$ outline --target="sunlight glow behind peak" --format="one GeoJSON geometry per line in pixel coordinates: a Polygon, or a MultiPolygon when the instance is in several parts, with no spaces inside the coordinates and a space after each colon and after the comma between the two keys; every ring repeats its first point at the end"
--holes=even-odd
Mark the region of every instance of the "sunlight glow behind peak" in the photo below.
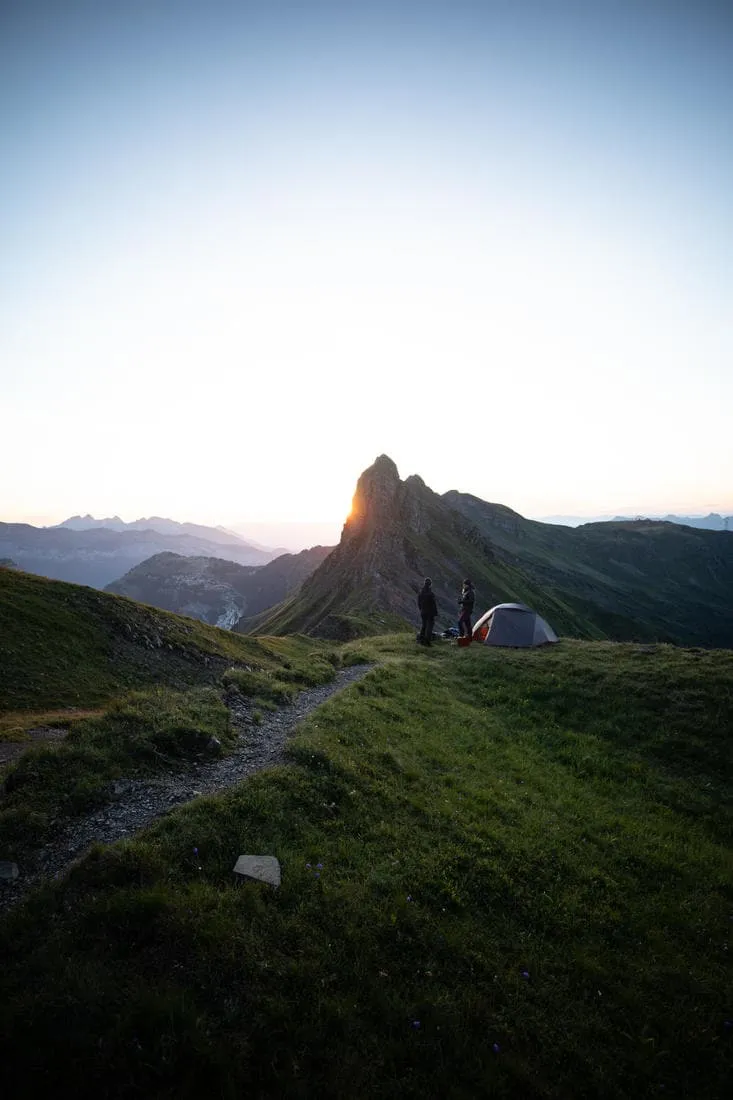
{"type": "Polygon", "coordinates": [[[690,15],[627,3],[596,6],[520,4],[456,4],[283,7],[278,16],[249,3],[174,6],[164,1],[106,13],[75,4],[44,22],[13,14],[0,43],[0,152],[15,169],[0,182],[0,377],[3,399],[1,519],[31,513],[168,514],[224,524],[243,518],[342,521],[358,474],[383,451],[439,492],[455,487],[530,514],[627,510],[733,506],[731,240],[733,146],[725,106],[733,91],[732,26],[704,1],[690,15]]]}

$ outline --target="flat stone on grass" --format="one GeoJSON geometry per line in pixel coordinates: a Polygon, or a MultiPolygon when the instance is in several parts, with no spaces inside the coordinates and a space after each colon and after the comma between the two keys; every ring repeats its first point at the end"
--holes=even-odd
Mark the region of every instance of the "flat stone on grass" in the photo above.
{"type": "Polygon", "coordinates": [[[0,861],[0,881],[11,882],[15,880],[19,877],[19,869],[17,864],[9,861],[0,861]]]}
{"type": "Polygon", "coordinates": [[[281,873],[279,861],[275,857],[256,855],[240,855],[234,867],[234,873],[244,877],[265,882],[276,888],[280,886],[281,880],[281,873]]]}

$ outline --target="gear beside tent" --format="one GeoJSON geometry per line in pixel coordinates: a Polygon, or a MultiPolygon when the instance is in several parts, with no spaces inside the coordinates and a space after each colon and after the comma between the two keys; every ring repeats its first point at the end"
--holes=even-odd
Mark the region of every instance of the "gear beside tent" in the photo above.
{"type": "Polygon", "coordinates": [[[526,605],[517,603],[503,603],[495,606],[486,612],[475,624],[472,636],[475,641],[481,641],[488,645],[515,647],[530,647],[557,642],[558,638],[554,631],[542,617],[526,605]]]}

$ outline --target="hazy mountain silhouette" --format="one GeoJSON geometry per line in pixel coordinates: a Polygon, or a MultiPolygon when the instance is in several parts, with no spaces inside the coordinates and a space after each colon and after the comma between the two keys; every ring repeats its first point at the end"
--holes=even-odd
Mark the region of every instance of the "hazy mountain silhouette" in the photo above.
{"type": "Polygon", "coordinates": [[[612,515],[608,514],[595,516],[555,515],[539,517],[538,522],[576,527],[590,523],[607,522],[627,522],[643,518],[690,526],[703,529],[733,531],[733,515],[726,516],[712,512],[704,516],[698,515],[686,515],[664,514],[653,512],[643,512],[632,515],[612,515]]]}
{"type": "Polygon", "coordinates": [[[77,530],[63,526],[39,528],[26,524],[0,524],[0,557],[9,556],[23,570],[56,579],[102,588],[147,558],[165,551],[187,556],[191,555],[223,558],[244,565],[263,565],[272,559],[272,554],[255,549],[236,537],[228,538],[220,532],[215,540],[186,533],[167,534],[150,528],[117,531],[102,527],[77,530]]]}
{"type": "Polygon", "coordinates": [[[78,531],[92,530],[103,528],[120,532],[129,531],[154,531],[168,535],[188,535],[211,542],[227,545],[241,545],[275,556],[283,551],[251,542],[246,540],[239,534],[220,526],[214,527],[188,522],[181,522],[163,517],[153,516],[126,523],[117,516],[100,519],[96,519],[90,515],[83,516],[77,515],[65,520],[55,527],[78,531]]]}

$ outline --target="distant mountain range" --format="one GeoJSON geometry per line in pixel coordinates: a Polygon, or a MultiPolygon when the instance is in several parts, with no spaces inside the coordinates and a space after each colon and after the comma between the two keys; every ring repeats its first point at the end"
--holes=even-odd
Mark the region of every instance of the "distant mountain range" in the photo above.
{"type": "Polygon", "coordinates": [[[254,540],[244,539],[241,534],[220,526],[214,527],[187,522],[181,522],[162,517],[153,516],[126,523],[117,516],[100,519],[96,519],[89,514],[85,516],[76,515],[65,520],[55,527],[79,531],[103,528],[120,532],[127,531],[143,531],[152,530],[162,534],[175,535],[187,535],[216,543],[221,542],[228,544],[243,544],[269,554],[273,557],[285,552],[284,548],[274,548],[260,544],[254,540]]]}
{"type": "Polygon", "coordinates": [[[229,630],[244,616],[253,616],[282,600],[296,589],[330,553],[333,548],[318,546],[295,554],[282,554],[264,566],[248,567],[213,557],[187,557],[168,552],[157,554],[136,566],[118,580],[106,586],[106,591],[127,596],[137,601],[198,619],[229,630]]]}
{"type": "Polygon", "coordinates": [[[719,531],[727,531],[733,533],[733,515],[724,516],[717,513],[710,513],[705,516],[679,516],[668,514],[662,517],[662,521],[698,528],[719,531]]]}
{"type": "Polygon", "coordinates": [[[592,517],[588,516],[584,517],[568,515],[558,515],[539,517],[538,522],[550,523],[554,525],[565,525],[575,527],[589,523],[604,522],[629,522],[633,520],[643,519],[667,522],[704,529],[733,532],[733,515],[726,516],[712,512],[704,516],[683,516],[671,514],[662,515],[641,513],[631,516],[618,515],[614,516],[606,515],[592,517]]]}
{"type": "Polygon", "coordinates": [[[117,519],[99,521],[89,517],[73,517],[58,526],[39,528],[26,524],[0,523],[0,557],[9,557],[24,571],[98,588],[103,588],[149,557],[166,551],[185,556],[217,557],[246,566],[264,565],[278,555],[278,551],[257,549],[236,535],[221,529],[181,523],[156,517],[126,525],[117,519]],[[123,528],[116,529],[105,526],[109,522],[119,522],[123,528]],[[93,526],[78,526],[89,523],[93,526]]]}
{"type": "Polygon", "coordinates": [[[303,584],[298,593],[239,628],[253,632],[286,633],[301,631],[339,639],[416,623],[416,596],[425,576],[431,576],[438,601],[440,626],[453,625],[457,614],[457,599],[463,577],[470,576],[477,588],[477,613],[501,601],[521,601],[537,609],[560,634],[589,638],[669,642],[688,645],[733,646],[733,540],[725,533],[648,520],[595,523],[574,529],[528,520],[506,507],[453,491],[439,497],[416,474],[401,481],[394,461],[383,455],[359,477],[351,513],[338,546],[303,584]]]}

